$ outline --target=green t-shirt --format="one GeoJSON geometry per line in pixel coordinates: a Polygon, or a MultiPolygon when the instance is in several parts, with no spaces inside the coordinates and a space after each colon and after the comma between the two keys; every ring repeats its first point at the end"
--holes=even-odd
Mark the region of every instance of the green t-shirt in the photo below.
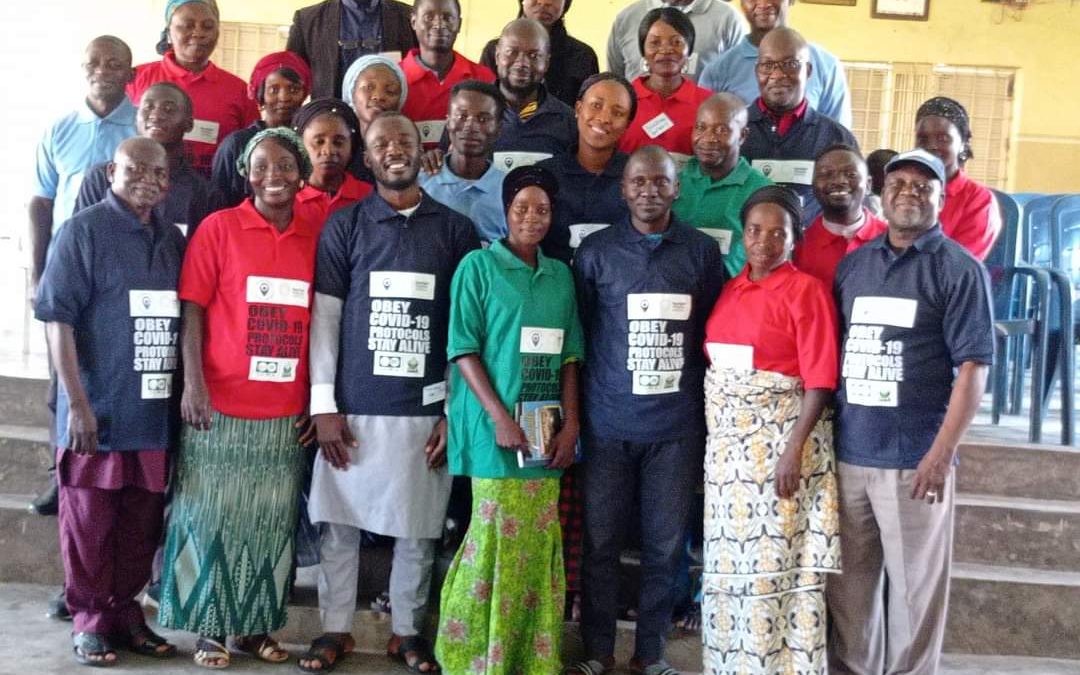
{"type": "MultiPolygon", "coordinates": [[[[539,254],[535,271],[516,256],[499,240],[486,249],[470,252],[459,265],[451,285],[451,307],[448,342],[448,359],[477,353],[498,396],[511,415],[518,401],[559,400],[561,391],[558,372],[566,362],[584,359],[584,339],[577,312],[574,283],[569,268],[561,262],[539,254]]],[[[450,473],[480,478],[537,478],[558,476],[561,472],[542,468],[520,469],[515,452],[499,448],[495,443],[494,424],[462,376],[456,364],[452,364],[448,410],[449,437],[448,458],[450,473]]]]}
{"type": "Polygon", "coordinates": [[[688,162],[679,174],[680,194],[673,206],[673,211],[680,220],[709,234],[719,241],[729,279],[734,278],[742,269],[746,260],[742,239],[743,230],[739,216],[742,206],[752,193],[762,187],[773,184],[771,180],[749,165],[745,158],[740,157],[738,163],[729,175],[716,182],[702,172],[696,156],[688,162]]]}

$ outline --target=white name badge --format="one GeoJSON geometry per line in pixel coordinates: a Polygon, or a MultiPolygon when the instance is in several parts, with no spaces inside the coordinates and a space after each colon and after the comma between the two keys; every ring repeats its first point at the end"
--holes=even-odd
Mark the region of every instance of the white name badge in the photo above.
{"type": "Polygon", "coordinates": [[[627,300],[628,320],[674,320],[681,321],[689,319],[692,307],[692,297],[687,294],[675,294],[650,293],[646,294],[627,294],[627,300]]]}
{"type": "Polygon", "coordinates": [[[716,240],[723,255],[727,255],[729,252],[733,234],[732,231],[720,228],[700,228],[700,231],[708,235],[716,240]]]}
{"type": "Polygon", "coordinates": [[[643,131],[650,139],[654,139],[675,126],[671,118],[663,112],[646,122],[642,127],[643,131]]]}
{"type": "Polygon", "coordinates": [[[143,373],[141,376],[141,398],[145,400],[162,399],[166,399],[170,397],[172,389],[172,379],[173,375],[170,373],[143,373]]]}
{"type": "Polygon", "coordinates": [[[372,271],[369,275],[369,296],[373,298],[408,298],[424,300],[434,300],[436,280],[435,275],[426,273],[392,272],[386,271],[372,271]]]}
{"type": "Polygon", "coordinates": [[[218,122],[207,120],[194,119],[192,130],[183,135],[183,140],[211,144],[218,144],[218,139],[220,126],[218,122]]]}
{"type": "Polygon", "coordinates": [[[185,238],[187,237],[189,228],[188,224],[182,223],[174,223],[174,224],[185,238]]]}
{"type": "Polygon", "coordinates": [[[161,317],[176,318],[180,317],[180,303],[176,291],[156,290],[129,290],[129,313],[132,318],[143,317],[161,317]]]}
{"type": "Polygon", "coordinates": [[[875,324],[909,328],[913,327],[916,315],[918,300],[888,297],[860,296],[853,301],[851,324],[875,324]]]}
{"type": "Polygon", "coordinates": [[[299,359],[291,358],[251,357],[249,365],[249,374],[248,379],[252,381],[279,382],[290,382],[295,381],[299,359]]]}
{"type": "Polygon", "coordinates": [[[846,379],[844,384],[846,393],[846,399],[849,404],[871,407],[897,407],[899,402],[898,397],[898,382],[889,382],[853,379],[846,379]]]}
{"type": "Polygon", "coordinates": [[[782,183],[804,185],[811,186],[814,167],[814,160],[790,160],[756,159],[751,162],[753,167],[775,182],[782,183]]]}
{"type": "Polygon", "coordinates": [[[285,305],[308,308],[310,304],[309,293],[310,283],[305,281],[285,278],[254,276],[247,277],[246,300],[250,303],[285,305]]]}
{"type": "Polygon", "coordinates": [[[422,405],[426,406],[446,399],[447,389],[447,384],[445,380],[424,387],[422,391],[422,405]]]}
{"type": "Polygon", "coordinates": [[[520,337],[520,352],[524,354],[561,354],[563,349],[564,329],[543,328],[522,326],[520,337]]]}
{"type": "Polygon", "coordinates": [[[749,345],[708,342],[705,349],[714,368],[728,368],[741,371],[748,371],[753,369],[753,346],[749,345]]]}
{"type": "Polygon", "coordinates": [[[382,376],[424,378],[426,357],[424,354],[376,351],[373,355],[373,374],[382,376]]]}
{"type": "Polygon", "coordinates": [[[682,371],[637,371],[632,373],[633,380],[632,391],[633,395],[664,395],[678,392],[682,371]]]}
{"type": "Polygon", "coordinates": [[[553,156],[549,153],[535,152],[495,152],[493,156],[494,165],[499,169],[507,173],[518,166],[530,166],[553,156]]]}
{"type": "Polygon", "coordinates": [[[420,133],[421,142],[424,144],[436,144],[440,141],[446,126],[446,120],[428,120],[419,122],[417,126],[420,133]]]}
{"type": "Polygon", "coordinates": [[[610,224],[604,223],[581,223],[569,225],[570,235],[570,247],[574,249],[578,248],[586,237],[596,232],[610,227],[610,224]]]}

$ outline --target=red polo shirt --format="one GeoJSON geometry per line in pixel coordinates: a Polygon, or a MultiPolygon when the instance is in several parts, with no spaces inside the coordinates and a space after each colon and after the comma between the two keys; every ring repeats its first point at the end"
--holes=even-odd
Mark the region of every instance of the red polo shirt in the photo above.
{"type": "Polygon", "coordinates": [[[988,255],[1002,227],[1000,213],[992,192],[988,188],[969,178],[962,169],[946,184],[944,206],[939,216],[944,234],[960,244],[982,262],[988,255]]]}
{"type": "Polygon", "coordinates": [[[181,87],[192,99],[195,128],[185,136],[185,144],[194,168],[209,177],[214,153],[223,139],[234,131],[248,126],[258,120],[260,115],[256,102],[248,97],[247,85],[243,80],[211,63],[200,73],[191,73],[176,62],[174,54],[170,49],[160,61],[142,64],[136,67],[135,79],[127,86],[127,95],[137,106],[144,91],[156,82],[169,81],[181,87]]]}
{"type": "Polygon", "coordinates": [[[306,409],[308,392],[308,337],[316,251],[321,223],[307,220],[300,209],[294,209],[294,218],[284,232],[280,232],[260,215],[249,198],[236,207],[214,212],[202,222],[188,246],[180,279],[179,297],[206,308],[202,365],[213,408],[223,414],[249,419],[264,419],[300,414],[306,409]]]}
{"type": "Polygon", "coordinates": [[[633,85],[638,101],[637,113],[619,142],[619,150],[628,153],[646,145],[658,145],[671,152],[689,156],[692,152],[691,134],[695,123],[698,106],[713,93],[709,90],[701,87],[685,76],[682,85],[666,98],[646,87],[644,83],[647,76],[643,75],[634,80],[633,85]],[[672,124],[666,130],[658,131],[669,124],[660,115],[666,115],[672,124]],[[651,134],[645,130],[651,123],[657,125],[651,134]]]}
{"type": "Polygon", "coordinates": [[[358,202],[372,192],[373,186],[368,182],[359,180],[347,172],[344,183],[333,196],[309,184],[304,187],[297,195],[296,199],[298,212],[305,222],[316,223],[320,229],[330,214],[337,210],[358,202]]]}
{"type": "Polygon", "coordinates": [[[838,337],[836,311],[828,290],[819,280],[798,270],[790,263],[785,263],[757,282],[749,280],[749,265],[726,285],[709,318],[706,327],[706,342],[733,345],[749,345],[753,350],[753,368],[801,378],[806,389],[835,389],[838,375],[838,337]]]}
{"type": "Polygon", "coordinates": [[[796,245],[793,261],[798,269],[819,279],[831,290],[836,269],[842,257],[888,230],[888,225],[864,207],[864,222],[861,228],[855,232],[851,239],[830,232],[824,225],[823,216],[819,215],[805,231],[801,242],[796,245]]]}
{"type": "Polygon", "coordinates": [[[419,59],[419,48],[412,48],[400,63],[407,81],[409,90],[402,112],[419,126],[425,148],[437,147],[447,118],[451,89],[458,83],[465,80],[477,80],[488,83],[494,83],[497,77],[491,70],[484,66],[471,61],[455,51],[453,64],[443,80],[439,80],[436,73],[422,64],[419,59]]]}

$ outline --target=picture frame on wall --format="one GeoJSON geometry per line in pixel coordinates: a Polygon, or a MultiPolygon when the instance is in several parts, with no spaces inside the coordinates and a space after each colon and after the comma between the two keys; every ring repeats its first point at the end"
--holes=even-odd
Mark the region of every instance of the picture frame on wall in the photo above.
{"type": "Polygon", "coordinates": [[[857,0],[802,0],[803,3],[810,4],[840,6],[856,6],[857,0]]]}
{"type": "Polygon", "coordinates": [[[907,20],[924,21],[928,20],[930,0],[872,0],[872,10],[871,14],[873,18],[907,20]]]}

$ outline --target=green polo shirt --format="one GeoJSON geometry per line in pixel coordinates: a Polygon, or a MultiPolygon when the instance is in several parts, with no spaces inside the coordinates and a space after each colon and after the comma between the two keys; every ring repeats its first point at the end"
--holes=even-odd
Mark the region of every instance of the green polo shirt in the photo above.
{"type": "MultiPolygon", "coordinates": [[[[564,363],[584,359],[584,339],[578,316],[573,278],[567,265],[538,253],[538,264],[534,270],[517,257],[499,240],[485,250],[473,251],[462,260],[452,280],[448,348],[450,361],[467,354],[478,354],[503,405],[513,414],[517,401],[559,400],[561,391],[558,373],[564,363]]],[[[495,442],[494,425],[454,363],[451,367],[448,413],[449,435],[448,461],[451,474],[483,478],[538,478],[558,476],[560,472],[541,468],[519,469],[515,452],[499,448],[495,442]]]]}
{"type": "Polygon", "coordinates": [[[739,217],[741,208],[750,195],[761,187],[773,184],[771,180],[755,169],[742,156],[731,173],[722,179],[715,181],[701,171],[699,163],[696,157],[688,162],[679,174],[680,194],[673,206],[673,211],[680,220],[702,230],[717,239],[720,244],[728,276],[733,279],[743,268],[746,258],[742,240],[742,224],[739,217]]]}

